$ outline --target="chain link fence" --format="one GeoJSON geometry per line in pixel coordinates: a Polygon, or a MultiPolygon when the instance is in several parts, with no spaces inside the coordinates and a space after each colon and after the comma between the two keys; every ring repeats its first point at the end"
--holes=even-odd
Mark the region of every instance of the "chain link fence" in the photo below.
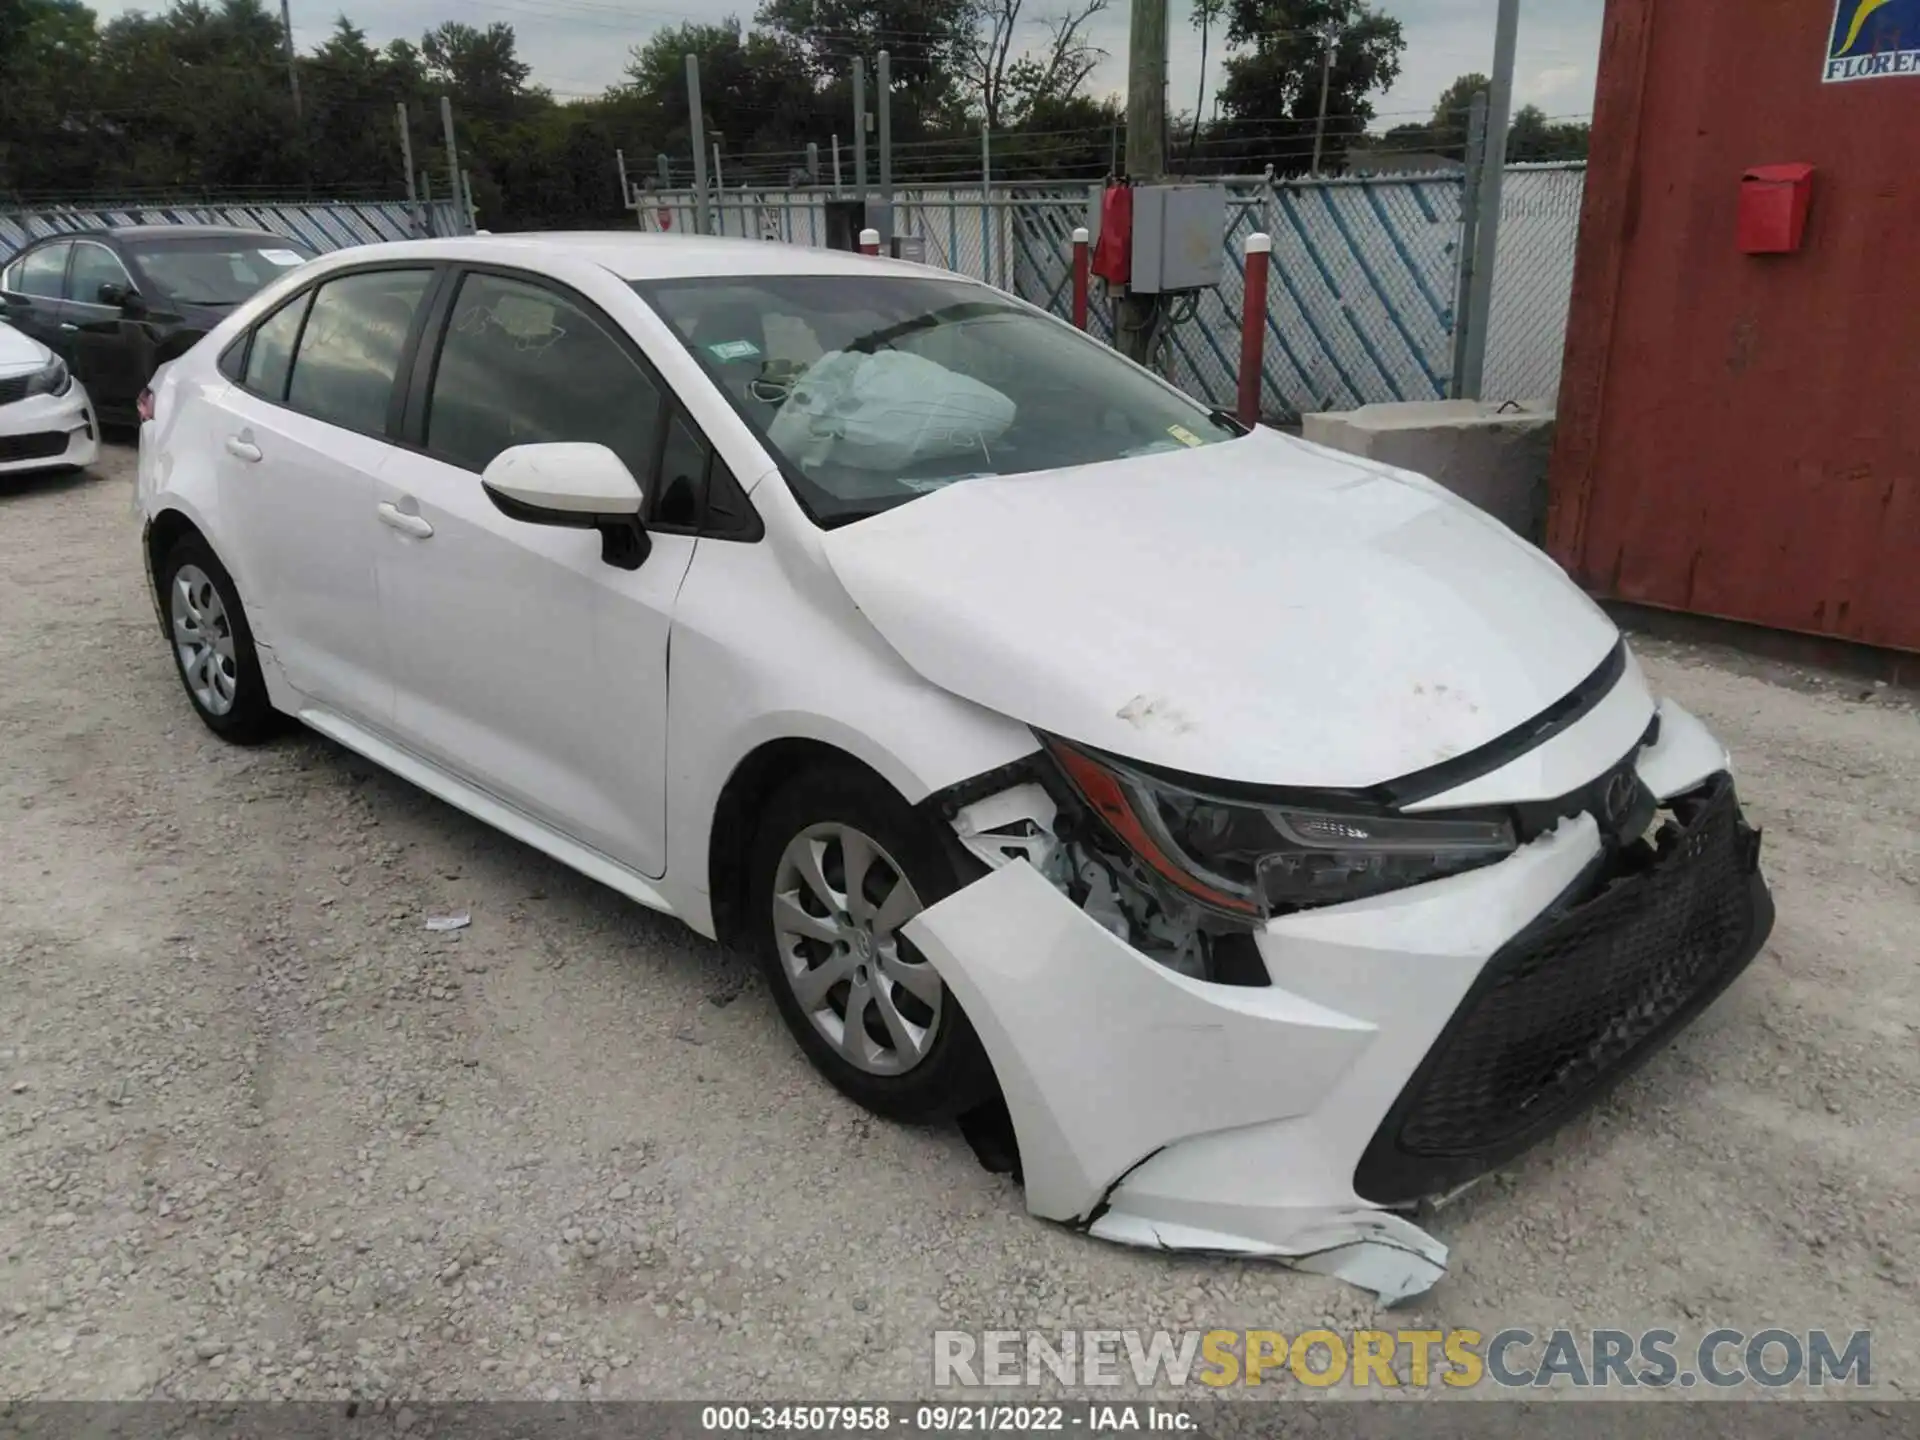
{"type": "Polygon", "coordinates": [[[397,200],[371,201],[224,203],[104,202],[0,208],[0,258],[7,257],[37,238],[89,229],[153,225],[212,225],[264,231],[296,239],[321,252],[376,242],[469,233],[470,227],[465,208],[447,200],[424,204],[397,200]]]}
{"type": "MultiPolygon", "coordinates": [[[[1269,180],[1264,177],[1229,178],[1221,283],[1180,302],[1167,350],[1168,373],[1184,390],[1212,404],[1230,408],[1236,402],[1246,238],[1263,231],[1273,242],[1261,396],[1264,417],[1285,424],[1310,411],[1351,409],[1369,403],[1439,399],[1451,394],[1464,180],[1460,171],[1433,174],[1269,180]]],[[[921,239],[928,263],[985,281],[1065,318],[1071,310],[1071,233],[1078,226],[1097,227],[1099,187],[1018,183],[992,187],[908,187],[894,192],[895,233],[921,239]]],[[[1511,166],[1505,180],[1484,393],[1491,400],[1549,398],[1557,393],[1584,173],[1582,166],[1511,166]]],[[[717,233],[808,245],[827,243],[826,190],[728,191],[711,202],[717,233]]],[[[696,218],[691,191],[642,195],[637,214],[644,229],[691,232],[696,218]]],[[[1089,310],[1089,332],[1111,344],[1114,306],[1096,282],[1089,310]]]]}
{"type": "Polygon", "coordinates": [[[1483,383],[1484,397],[1494,401],[1543,399],[1551,403],[1557,399],[1585,178],[1585,165],[1510,165],[1503,180],[1500,224],[1483,383]]]}

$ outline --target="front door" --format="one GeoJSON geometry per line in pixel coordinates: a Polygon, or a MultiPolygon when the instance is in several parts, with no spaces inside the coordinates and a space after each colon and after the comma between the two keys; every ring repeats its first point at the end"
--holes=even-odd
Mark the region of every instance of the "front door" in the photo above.
{"type": "Polygon", "coordinates": [[[152,344],[146,328],[128,315],[121,304],[101,301],[102,285],[118,286],[124,292],[134,290],[133,282],[115,254],[101,243],[76,241],[68,273],[66,319],[74,374],[85,386],[96,408],[122,415],[131,413],[152,371],[152,344]]]}
{"type": "Polygon", "coordinates": [[[392,715],[394,652],[384,633],[375,567],[382,531],[374,486],[377,476],[396,454],[386,435],[398,367],[434,272],[423,268],[348,272],[292,299],[259,324],[251,339],[245,372],[216,408],[221,432],[211,437],[220,469],[220,504],[241,530],[242,592],[287,679],[306,700],[378,729],[386,729],[392,715]]]}
{"type": "Polygon", "coordinates": [[[661,437],[662,392],[618,328],[586,300],[531,277],[470,271],[454,297],[419,427],[423,452],[401,451],[375,482],[387,527],[379,539],[378,584],[395,667],[395,734],[405,744],[509,804],[652,878],[664,872],[667,656],[672,607],[696,543],[689,534],[655,534],[651,556],[634,572],[605,564],[594,531],[549,528],[507,518],[484,495],[479,472],[510,445],[542,441],[587,441],[608,444],[645,486],[655,470],[661,437]]]}

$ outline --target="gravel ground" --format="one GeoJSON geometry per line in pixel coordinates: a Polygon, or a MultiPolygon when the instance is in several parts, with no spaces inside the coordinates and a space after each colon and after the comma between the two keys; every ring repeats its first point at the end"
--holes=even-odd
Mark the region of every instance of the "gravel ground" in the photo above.
{"type": "MultiPolygon", "coordinates": [[[[812,1075],[744,964],[307,733],[252,752],[223,746],[193,718],[155,629],[131,529],[131,451],[112,449],[95,476],[0,485],[0,1398],[907,1396],[929,1391],[933,1329],[1007,1326],[1303,1328],[1367,1324],[1372,1298],[1339,1283],[1270,1266],[1129,1253],[1029,1219],[1011,1182],[983,1171],[958,1133],[901,1129],[866,1117],[812,1075]],[[470,929],[431,934],[425,920],[470,911],[470,929]]],[[[1901,693],[1648,642],[1648,672],[1728,740],[1765,843],[1781,916],[1771,944],[1726,998],[1601,1109],[1433,1219],[1456,1255],[1452,1276],[1387,1327],[1872,1327],[1876,1386],[1920,1392],[1920,859],[1920,722],[1901,693]]]]}

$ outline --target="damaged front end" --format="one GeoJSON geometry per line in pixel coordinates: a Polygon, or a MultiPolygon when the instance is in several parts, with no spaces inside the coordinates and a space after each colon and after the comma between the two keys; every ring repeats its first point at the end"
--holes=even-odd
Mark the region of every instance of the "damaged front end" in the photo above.
{"type": "MultiPolygon", "coordinates": [[[[1357,822],[1286,796],[1258,807],[1274,833],[1244,844],[1249,819],[1205,814],[1161,775],[1117,798],[1100,777],[1131,784],[1124,765],[1077,766],[1073,747],[1057,746],[928,801],[989,872],[916,918],[906,930],[965,1008],[995,1068],[1015,1133],[1029,1210],[1110,1240],[1171,1250],[1267,1257],[1351,1281],[1390,1303],[1422,1293],[1444,1274],[1448,1249],[1407,1217],[1425,1200],[1459,1188],[1574,1114],[1725,988],[1763,941],[1772,915],[1719,748],[1691,716],[1669,705],[1623,764],[1562,803],[1405,816],[1356,808],[1357,822]],[[1632,804],[1614,814],[1603,783],[1619,773],[1636,779],[1632,804]],[[1448,1129],[1452,1104],[1475,1085],[1473,1123],[1448,1129]]],[[[1200,799],[1229,811],[1257,808],[1245,794],[1200,799]]]]}

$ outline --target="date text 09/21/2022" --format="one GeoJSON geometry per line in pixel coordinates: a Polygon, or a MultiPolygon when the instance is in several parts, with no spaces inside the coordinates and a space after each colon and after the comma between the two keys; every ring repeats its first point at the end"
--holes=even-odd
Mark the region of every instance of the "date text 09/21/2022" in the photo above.
{"type": "Polygon", "coordinates": [[[909,1404],[716,1405],[702,1408],[701,1430],[716,1433],[799,1432],[836,1434],[923,1433],[1015,1433],[1079,1431],[1096,1435],[1118,1431],[1192,1432],[1198,1422],[1182,1407],[1144,1403],[1019,1404],[909,1404]]]}

